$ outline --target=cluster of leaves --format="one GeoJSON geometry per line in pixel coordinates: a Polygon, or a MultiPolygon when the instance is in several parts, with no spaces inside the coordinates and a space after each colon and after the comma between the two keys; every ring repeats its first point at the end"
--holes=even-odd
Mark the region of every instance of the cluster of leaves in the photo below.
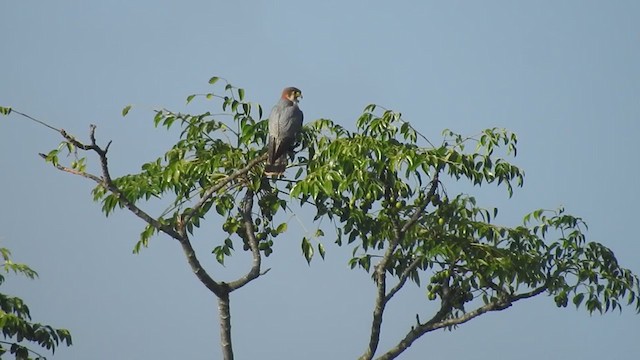
{"type": "MultiPolygon", "coordinates": [[[[495,154],[501,147],[506,155],[516,155],[517,136],[503,129],[487,129],[477,136],[467,138],[445,129],[442,144],[434,146],[395,112],[369,105],[357,122],[357,131],[351,133],[327,120],[311,125],[317,138],[311,143],[305,177],[292,187],[291,194],[303,203],[313,201],[317,211],[316,218],[329,217],[336,225],[338,245],[353,244],[353,255],[350,264],[368,271],[382,266],[385,274],[395,277],[402,284],[409,278],[419,285],[424,276],[430,277],[425,289],[429,300],[439,299],[449,307],[448,318],[456,318],[466,313],[464,305],[476,299],[485,304],[494,303],[506,308],[514,301],[546,291],[554,295],[558,306],[566,306],[568,296],[577,307],[583,303],[589,312],[619,308],[622,297],[640,311],[637,276],[619,266],[612,252],[600,243],[585,243],[582,220],[565,213],[563,209],[550,213],[538,209],[525,217],[525,224],[511,228],[492,224],[498,209],[489,210],[478,207],[474,198],[463,194],[449,198],[441,177],[467,180],[474,185],[495,184],[505,186],[509,195],[523,183],[524,171],[495,154]],[[332,136],[319,136],[319,130],[324,130],[332,136]],[[470,143],[475,144],[472,151],[465,151],[470,143]],[[419,147],[418,139],[427,144],[419,147]]],[[[374,281],[380,282],[379,274],[373,273],[374,281]]]]}
{"type": "MultiPolygon", "coordinates": [[[[164,109],[156,111],[154,122],[156,126],[170,129],[177,125],[181,129],[179,141],[161,157],[142,165],[140,172],[123,176],[113,179],[113,184],[120,190],[117,194],[104,185],[97,185],[93,191],[94,201],[102,201],[102,210],[108,216],[115,208],[127,206],[120,199],[121,194],[131,203],[166,197],[167,193],[172,202],[163,214],[156,219],[160,225],[176,228],[179,223],[191,234],[212,209],[223,218],[223,230],[229,235],[212,249],[216,259],[221,263],[234,251],[234,239],[241,239],[245,250],[249,249],[246,232],[244,228],[242,215],[237,206],[243,190],[249,188],[257,194],[262,215],[255,220],[256,232],[260,250],[267,256],[272,252],[273,238],[286,230],[286,224],[273,224],[273,215],[280,209],[285,208],[286,203],[262,176],[262,164],[257,163],[241,176],[231,176],[264,155],[268,128],[266,119],[262,119],[263,111],[261,105],[245,101],[245,91],[226,83],[220,93],[193,94],[187,97],[187,104],[198,97],[217,101],[223,111],[220,115],[209,112],[194,115],[174,112],[164,109]]],[[[148,245],[150,239],[159,229],[153,224],[148,224],[141,234],[140,239],[134,249],[135,253],[148,245]]],[[[214,77],[208,82],[213,85],[220,83],[221,78],[214,77]]],[[[128,115],[130,106],[123,109],[123,115],[128,115]]]]}
{"type": "MultiPolygon", "coordinates": [[[[14,355],[16,359],[22,360],[31,359],[45,359],[45,357],[32,350],[25,346],[23,342],[29,342],[34,343],[48,350],[55,352],[56,347],[62,344],[71,345],[72,341],[69,331],[65,329],[56,329],[48,325],[31,322],[31,317],[29,309],[22,299],[4,294],[0,292],[0,328],[5,339],[14,339],[11,341],[6,341],[0,342],[0,357],[7,352],[14,355]]],[[[32,279],[37,277],[37,273],[26,265],[22,264],[14,263],[11,259],[9,250],[5,248],[0,248],[0,254],[4,261],[2,265],[3,270],[7,273],[11,272],[24,275],[32,279]]],[[[0,275],[0,284],[4,283],[5,279],[4,276],[0,275]]]]}

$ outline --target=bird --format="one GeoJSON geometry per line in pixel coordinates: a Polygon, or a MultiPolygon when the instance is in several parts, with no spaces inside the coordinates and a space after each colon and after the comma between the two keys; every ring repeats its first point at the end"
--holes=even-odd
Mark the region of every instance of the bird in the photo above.
{"type": "Polygon", "coordinates": [[[281,97],[270,113],[268,124],[269,134],[267,149],[268,157],[264,172],[268,176],[278,176],[283,174],[286,168],[288,161],[287,157],[293,150],[297,136],[302,127],[303,119],[303,114],[298,105],[299,100],[303,96],[301,90],[295,87],[286,87],[282,92],[281,97]]]}

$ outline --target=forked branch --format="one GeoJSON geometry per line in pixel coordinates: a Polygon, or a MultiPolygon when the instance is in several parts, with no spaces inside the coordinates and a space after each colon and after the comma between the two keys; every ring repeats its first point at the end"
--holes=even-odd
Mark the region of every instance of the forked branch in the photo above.
{"type": "Polygon", "coordinates": [[[375,267],[376,297],[374,305],[372,324],[371,329],[369,343],[365,352],[361,355],[360,360],[369,360],[373,358],[379,344],[383,316],[386,305],[392,298],[405,284],[412,271],[421,263],[419,258],[413,260],[403,272],[400,276],[398,283],[387,294],[386,285],[387,267],[396,249],[408,230],[418,221],[431,201],[437,189],[439,182],[439,177],[440,167],[435,171],[423,204],[417,208],[408,220],[402,226],[398,223],[394,222],[393,237],[389,242],[388,248],[380,261],[375,267]]]}
{"type": "Polygon", "coordinates": [[[503,296],[461,316],[447,319],[446,317],[450,310],[450,305],[446,299],[443,299],[441,307],[434,317],[425,323],[413,327],[397,345],[375,360],[387,360],[394,359],[411,346],[413,342],[425,334],[432,331],[443,328],[459,325],[467,322],[487,312],[504,310],[509,307],[515,302],[524,299],[536,296],[547,290],[547,285],[543,285],[528,292],[510,296],[503,296]]]}

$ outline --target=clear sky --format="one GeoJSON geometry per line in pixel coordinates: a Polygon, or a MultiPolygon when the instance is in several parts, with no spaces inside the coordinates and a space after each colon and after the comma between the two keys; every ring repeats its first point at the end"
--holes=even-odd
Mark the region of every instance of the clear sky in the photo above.
{"type": "MultiPolygon", "coordinates": [[[[110,159],[115,175],[137,172],[140,164],[153,159],[172,144],[175,134],[152,129],[152,109],[161,106],[180,111],[201,109],[184,105],[187,94],[208,91],[207,79],[217,74],[246,89],[247,97],[270,108],[285,85],[302,88],[305,119],[328,118],[351,128],[365,104],[376,103],[397,110],[432,140],[446,127],[470,136],[487,127],[506,127],[518,133],[521,145],[515,163],[526,170],[525,186],[510,200],[502,190],[469,188],[484,207],[501,207],[498,222],[514,226],[528,210],[565,206],[568,212],[581,216],[589,223],[589,237],[612,248],[622,264],[640,274],[640,243],[636,227],[640,200],[637,139],[640,135],[640,2],[636,1],[273,1],[59,1],[52,2],[2,1],[0,5],[0,105],[10,106],[85,138],[90,123],[98,124],[98,139],[113,140],[110,159]],[[135,108],[122,120],[120,110],[129,103],[135,108]]],[[[10,277],[2,290],[25,298],[36,320],[71,329],[75,346],[60,349],[53,359],[211,359],[220,357],[216,301],[191,273],[176,242],[162,236],[153,239],[150,248],[135,256],[130,253],[144,224],[123,210],[106,219],[91,198],[89,181],[55,171],[36,155],[56,147],[60,140],[55,133],[15,116],[0,118],[0,245],[12,249],[16,261],[26,262],[42,274],[36,282],[10,277]]],[[[365,272],[347,270],[348,248],[339,249],[327,237],[328,259],[308,266],[299,251],[303,228],[293,219],[287,235],[278,239],[275,253],[265,261],[269,274],[232,295],[233,336],[237,359],[355,359],[366,347],[373,300],[373,286],[365,272]]],[[[498,313],[487,314],[451,332],[440,331],[425,336],[404,354],[403,359],[629,359],[640,353],[640,317],[627,307],[624,312],[590,316],[583,310],[555,308],[552,298],[538,297],[498,313]]],[[[434,311],[423,290],[415,289],[398,298],[385,318],[381,351],[397,341],[415,320],[415,314],[434,311]]],[[[233,257],[225,270],[206,254],[214,247],[218,223],[209,223],[194,245],[202,251],[201,259],[218,278],[228,279],[249,262],[246,256],[233,257]]]]}

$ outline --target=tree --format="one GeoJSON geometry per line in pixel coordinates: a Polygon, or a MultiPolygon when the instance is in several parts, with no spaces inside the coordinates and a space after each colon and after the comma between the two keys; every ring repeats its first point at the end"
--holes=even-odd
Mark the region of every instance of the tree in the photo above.
{"type": "MultiPolygon", "coordinates": [[[[465,137],[445,129],[442,142],[435,146],[397,113],[371,104],[365,108],[353,132],[325,118],[304,125],[292,179],[267,179],[263,174],[267,128],[260,105],[245,101],[245,91],[226,83],[223,90],[199,96],[217,101],[233,121],[220,121],[221,114],[181,114],[164,109],[156,111],[154,124],[169,129],[178,124],[181,128],[179,140],[164,156],[142,165],[140,173],[111,177],[107,156],[110,143],[103,147],[97,143],[93,125],[86,143],[55,127],[64,139],[57,149],[40,155],[58,169],[97,182],[93,191],[94,201],[101,201],[106,216],[117,208],[127,209],[147,223],[133,251],[141,251],[155,234],[163,233],[179,242],[195,275],[218,299],[222,351],[225,359],[233,359],[229,295],[267,272],[261,268],[262,256],[270,256],[274,239],[287,231],[287,223],[274,223],[276,213],[291,211],[296,204],[316,211],[315,219],[327,218],[336,230],[336,244],[352,249],[351,267],[370,272],[376,291],[369,341],[360,359],[394,359],[424,334],[442,328],[451,329],[485,313],[507,309],[516,302],[542,294],[551,295],[558,306],[584,306],[589,313],[622,309],[623,301],[640,311],[639,278],[619,265],[612,251],[601,244],[586,241],[584,221],[561,210],[536,210],[525,216],[521,226],[509,227],[493,224],[499,209],[482,209],[471,195],[447,193],[445,182],[465,180],[479,186],[494,183],[505,188],[509,195],[523,183],[524,173],[502,156],[516,155],[517,136],[503,129],[488,129],[474,137],[465,137]],[[416,321],[392,349],[378,349],[385,307],[410,281],[427,290],[425,301],[440,301],[439,311],[432,315],[417,314],[416,321]],[[226,237],[217,239],[212,252],[222,265],[240,245],[252,254],[253,262],[242,277],[227,282],[216,278],[202,267],[191,243],[206,215],[218,214],[226,237]],[[171,198],[168,209],[160,215],[151,215],[142,208],[145,203],[171,198]],[[88,172],[86,158],[77,154],[83,151],[95,153],[99,160],[99,174],[88,172]],[[75,156],[71,164],[61,164],[60,154],[75,156]]],[[[321,243],[305,237],[301,241],[303,255],[310,263],[316,251],[324,258],[325,250],[321,243]]],[[[316,228],[316,237],[324,236],[326,229],[316,228]]],[[[221,83],[216,76],[208,81],[213,85],[221,83]]],[[[188,104],[198,95],[189,95],[188,104]]],[[[124,108],[123,117],[131,108],[124,108]]],[[[4,108],[5,115],[13,110],[4,108]]]]}
{"type": "MultiPolygon", "coordinates": [[[[69,331],[65,329],[56,329],[51,326],[32,322],[29,308],[21,298],[0,293],[0,328],[5,339],[10,339],[10,341],[0,341],[0,357],[7,352],[14,355],[16,360],[45,360],[44,356],[26,346],[24,342],[36,344],[54,353],[57,346],[61,344],[72,345],[72,340],[69,331]]],[[[38,274],[25,264],[15,263],[11,260],[11,252],[5,248],[0,248],[0,254],[3,260],[2,269],[7,273],[21,274],[31,279],[37,278],[38,274]]],[[[0,285],[4,283],[5,277],[0,275],[0,285]]]]}

